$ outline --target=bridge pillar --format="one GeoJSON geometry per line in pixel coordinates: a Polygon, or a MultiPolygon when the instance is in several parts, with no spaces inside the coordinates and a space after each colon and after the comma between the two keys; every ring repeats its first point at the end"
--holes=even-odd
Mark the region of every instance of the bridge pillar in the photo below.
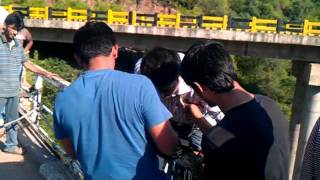
{"type": "Polygon", "coordinates": [[[290,165],[289,174],[292,180],[297,180],[299,179],[305,146],[314,125],[317,120],[320,116],[320,64],[317,64],[299,61],[295,61],[293,67],[293,72],[297,78],[294,96],[292,111],[292,115],[290,125],[291,154],[291,161],[290,165]]]}

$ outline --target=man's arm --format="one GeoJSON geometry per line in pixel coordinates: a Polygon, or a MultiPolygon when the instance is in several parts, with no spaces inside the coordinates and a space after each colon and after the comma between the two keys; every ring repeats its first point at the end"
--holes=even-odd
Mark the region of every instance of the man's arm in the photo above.
{"type": "Polygon", "coordinates": [[[56,74],[43,70],[37,67],[32,63],[29,61],[28,61],[24,63],[24,67],[33,72],[39,74],[48,78],[52,78],[53,76],[57,76],[56,74]]]}
{"type": "Polygon", "coordinates": [[[161,123],[157,125],[156,125],[150,129],[149,128],[149,132],[153,140],[156,144],[161,153],[162,153],[168,156],[171,156],[175,154],[177,149],[177,136],[175,132],[173,130],[169,122],[170,121],[165,121],[161,123]]]}
{"type": "Polygon", "coordinates": [[[185,104],[185,106],[184,107],[190,116],[194,118],[195,120],[196,125],[198,126],[203,133],[206,133],[211,127],[212,129],[212,125],[205,119],[204,114],[203,114],[198,106],[194,104],[185,104]]]}
{"type": "Polygon", "coordinates": [[[31,48],[33,45],[33,40],[32,39],[28,41],[27,42],[27,43],[24,49],[24,51],[27,55],[29,53],[31,48]]]}
{"type": "Polygon", "coordinates": [[[74,160],[76,160],[76,155],[74,150],[72,146],[72,144],[70,140],[71,139],[65,138],[60,140],[62,141],[61,142],[67,154],[71,156],[70,157],[74,160]]]}
{"type": "Polygon", "coordinates": [[[25,30],[26,36],[26,40],[25,40],[27,43],[24,49],[25,54],[26,53],[29,53],[30,50],[33,45],[33,41],[31,33],[26,29],[25,30]]]}

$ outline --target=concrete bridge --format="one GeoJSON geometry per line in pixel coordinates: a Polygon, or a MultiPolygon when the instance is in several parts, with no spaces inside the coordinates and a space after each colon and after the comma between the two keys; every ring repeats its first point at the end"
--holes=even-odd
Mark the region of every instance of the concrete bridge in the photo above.
{"type": "MultiPolygon", "coordinates": [[[[293,108],[290,124],[290,128],[292,147],[291,166],[290,173],[294,179],[298,179],[304,149],[307,139],[314,124],[320,115],[320,64],[320,46],[320,36],[308,36],[284,34],[256,32],[256,33],[242,31],[222,30],[193,29],[183,28],[149,27],[126,25],[110,25],[115,32],[120,46],[140,48],[143,49],[158,46],[162,46],[179,51],[186,51],[191,45],[197,41],[206,40],[216,40],[222,42],[232,55],[248,56],[268,58],[289,59],[293,61],[293,71],[297,79],[294,97],[293,108]]],[[[85,23],[83,22],[56,20],[46,20],[26,19],[25,24],[31,32],[35,41],[71,43],[75,31],[85,23]]]]}
{"type": "MultiPolygon", "coordinates": [[[[111,27],[116,33],[119,45],[127,47],[133,47],[142,49],[151,48],[157,46],[162,46],[179,51],[186,51],[191,45],[197,41],[206,40],[217,40],[223,43],[228,50],[234,55],[284,59],[301,60],[311,62],[320,62],[320,36],[307,36],[287,34],[269,33],[265,33],[259,32],[255,33],[242,31],[222,30],[195,29],[187,28],[178,28],[134,26],[130,25],[110,25],[111,27]]],[[[75,30],[82,26],[85,22],[54,20],[46,20],[26,19],[25,24],[32,33],[34,40],[39,41],[71,43],[75,30]]]]}

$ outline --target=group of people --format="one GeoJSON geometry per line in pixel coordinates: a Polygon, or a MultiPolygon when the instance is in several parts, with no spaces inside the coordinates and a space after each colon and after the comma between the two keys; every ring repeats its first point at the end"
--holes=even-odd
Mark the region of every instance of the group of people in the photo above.
{"type": "MultiPolygon", "coordinates": [[[[171,159],[176,155],[183,139],[204,159],[200,179],[237,179],[256,180],[261,179],[288,180],[289,148],[288,126],[283,114],[273,100],[265,96],[250,93],[240,85],[230,55],[223,45],[217,42],[196,43],[186,51],[185,56],[164,47],[157,47],[147,52],[136,65],[134,74],[115,70],[119,49],[113,30],[104,22],[89,22],[75,32],[73,43],[76,61],[84,70],[74,82],[57,95],[54,105],[54,129],[56,138],[60,140],[68,154],[80,163],[86,179],[169,179],[169,174],[159,167],[159,159],[171,159]]],[[[21,67],[25,66],[30,70],[48,77],[52,75],[35,68],[28,60],[22,43],[15,39],[21,27],[15,14],[9,14],[6,19],[0,41],[0,109],[5,108],[5,121],[9,122],[18,118],[18,111],[21,67]]],[[[6,127],[6,140],[3,152],[23,155],[24,149],[18,145],[16,123],[6,127]]]]}
{"type": "Polygon", "coordinates": [[[237,78],[230,55],[219,42],[198,43],[189,48],[182,61],[176,52],[162,47],[155,48],[149,51],[142,57],[140,65],[140,74],[134,74],[115,70],[116,62],[118,55],[118,47],[114,33],[109,26],[102,22],[88,22],[75,33],[73,41],[75,53],[75,59],[85,71],[71,85],[59,93],[55,101],[54,112],[54,125],[56,138],[60,139],[67,153],[73,158],[78,160],[83,168],[85,179],[168,179],[168,175],[159,168],[159,156],[169,158],[175,155],[180,145],[180,139],[185,139],[190,142],[190,146],[194,146],[196,151],[200,151],[204,158],[204,166],[201,175],[201,179],[288,179],[289,145],[287,122],[275,102],[266,96],[253,94],[247,91],[238,83],[237,78]]]}

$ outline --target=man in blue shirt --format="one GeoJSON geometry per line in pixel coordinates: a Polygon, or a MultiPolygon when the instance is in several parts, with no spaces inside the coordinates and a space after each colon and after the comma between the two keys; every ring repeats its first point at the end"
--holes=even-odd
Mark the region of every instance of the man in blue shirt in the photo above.
{"type": "Polygon", "coordinates": [[[104,23],[100,22],[89,22],[75,33],[74,39],[75,57],[79,65],[83,67],[85,71],[75,82],[58,95],[55,102],[54,123],[56,137],[61,140],[66,150],[74,159],[78,159],[83,169],[86,179],[166,179],[165,174],[159,170],[157,157],[156,155],[157,151],[169,156],[175,153],[176,147],[176,135],[170,126],[168,120],[172,115],[161,102],[157,93],[150,80],[143,76],[126,73],[114,70],[115,60],[117,58],[118,48],[116,44],[114,34],[110,28],[104,23]]]}

